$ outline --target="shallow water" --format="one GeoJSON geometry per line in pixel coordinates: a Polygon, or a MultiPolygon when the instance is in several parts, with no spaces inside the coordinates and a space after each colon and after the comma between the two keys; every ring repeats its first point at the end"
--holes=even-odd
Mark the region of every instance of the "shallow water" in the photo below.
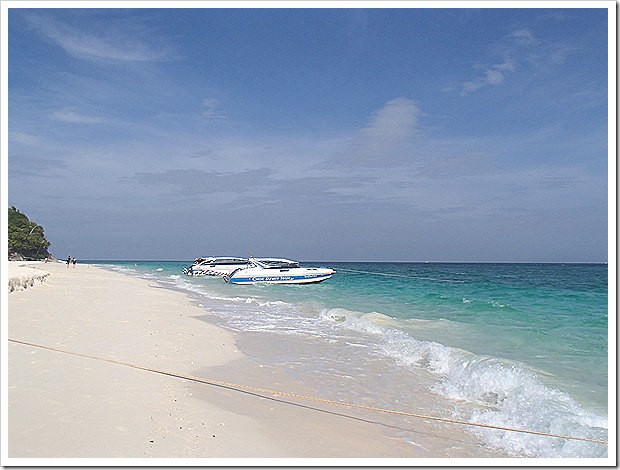
{"type": "MultiPolygon", "coordinates": [[[[310,265],[329,264],[338,274],[322,284],[300,286],[270,285],[241,286],[227,284],[219,278],[187,277],[180,272],[189,262],[126,262],[104,262],[112,269],[161,282],[164,286],[189,292],[207,310],[217,315],[225,327],[248,334],[240,341],[245,353],[255,360],[285,367],[291,376],[331,399],[393,409],[401,409],[514,428],[603,440],[607,440],[608,334],[607,265],[594,264],[329,263],[303,263],[310,265]],[[275,336],[269,348],[253,348],[250,334],[275,336]]],[[[488,446],[515,456],[540,457],[606,457],[607,447],[601,444],[485,429],[471,428],[488,446]]]]}

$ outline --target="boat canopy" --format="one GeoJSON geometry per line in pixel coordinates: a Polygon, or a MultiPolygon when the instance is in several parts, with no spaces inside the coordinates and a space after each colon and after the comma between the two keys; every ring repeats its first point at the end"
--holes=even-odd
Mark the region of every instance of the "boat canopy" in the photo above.
{"type": "Polygon", "coordinates": [[[195,263],[196,265],[211,264],[245,264],[249,261],[245,258],[229,257],[209,257],[207,258],[196,258],[195,263]]]}

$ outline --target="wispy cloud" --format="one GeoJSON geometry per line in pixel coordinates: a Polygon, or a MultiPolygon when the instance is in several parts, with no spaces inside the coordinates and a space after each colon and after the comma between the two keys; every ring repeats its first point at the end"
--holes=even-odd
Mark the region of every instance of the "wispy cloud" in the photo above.
{"type": "Polygon", "coordinates": [[[116,29],[98,33],[83,31],[45,16],[39,15],[31,15],[27,18],[31,27],[37,31],[46,39],[64,49],[66,53],[73,57],[85,60],[104,62],[149,62],[166,61],[174,59],[172,51],[166,48],[156,48],[127,31],[116,29]]]}
{"type": "Polygon", "coordinates": [[[8,167],[9,175],[15,177],[38,177],[45,178],[51,176],[56,177],[69,167],[63,160],[23,155],[19,154],[11,157],[8,161],[8,167]]]}
{"type": "Polygon", "coordinates": [[[520,70],[527,70],[534,71],[556,66],[565,62],[571,53],[577,52],[579,48],[559,42],[552,42],[538,38],[528,27],[514,30],[505,38],[499,41],[494,48],[496,52],[502,56],[502,62],[487,64],[477,64],[473,67],[478,71],[476,78],[444,88],[444,91],[458,91],[461,96],[467,96],[481,89],[491,86],[498,86],[506,84],[509,77],[520,70]]]}
{"type": "Polygon", "coordinates": [[[45,148],[47,147],[40,137],[28,133],[16,131],[10,131],[9,134],[9,141],[16,143],[22,144],[30,147],[41,148],[45,148]]]}
{"type": "Polygon", "coordinates": [[[202,100],[203,110],[201,116],[205,121],[209,121],[222,120],[227,118],[226,114],[222,111],[219,100],[212,98],[206,98],[202,100]]]}
{"type": "Polygon", "coordinates": [[[141,172],[134,175],[133,179],[142,184],[161,186],[166,185],[176,190],[178,194],[193,194],[236,193],[248,192],[269,183],[273,170],[263,168],[238,172],[223,173],[193,169],[174,169],[159,173],[153,173],[141,172]]]}
{"type": "Polygon", "coordinates": [[[52,118],[57,121],[68,123],[83,124],[97,124],[107,122],[107,119],[102,117],[96,116],[91,116],[85,115],[70,109],[65,109],[54,112],[52,115],[52,118]]]}
{"type": "Polygon", "coordinates": [[[528,29],[521,29],[513,31],[510,35],[510,37],[515,39],[518,43],[522,45],[529,46],[534,45],[537,41],[534,36],[532,32],[528,29]]]}
{"type": "Polygon", "coordinates": [[[525,52],[525,60],[539,68],[549,66],[563,64],[571,54],[580,50],[579,47],[572,46],[558,42],[557,43],[546,41],[536,38],[534,34],[528,29],[520,29],[512,32],[511,36],[515,41],[517,45],[522,47],[525,52]]]}
{"type": "Polygon", "coordinates": [[[482,74],[473,80],[462,83],[460,95],[466,96],[486,86],[495,86],[502,85],[505,81],[506,75],[516,70],[516,66],[512,59],[506,59],[504,62],[487,66],[481,66],[482,74]]]}

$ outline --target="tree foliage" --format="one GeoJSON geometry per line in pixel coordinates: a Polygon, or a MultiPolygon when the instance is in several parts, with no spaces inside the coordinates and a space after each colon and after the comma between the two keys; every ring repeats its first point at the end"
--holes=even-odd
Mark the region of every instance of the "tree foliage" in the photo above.
{"type": "Polygon", "coordinates": [[[48,249],[51,243],[46,240],[43,227],[28,219],[29,218],[13,206],[8,210],[8,248],[10,258],[20,257],[26,259],[39,260],[50,256],[48,249]]]}

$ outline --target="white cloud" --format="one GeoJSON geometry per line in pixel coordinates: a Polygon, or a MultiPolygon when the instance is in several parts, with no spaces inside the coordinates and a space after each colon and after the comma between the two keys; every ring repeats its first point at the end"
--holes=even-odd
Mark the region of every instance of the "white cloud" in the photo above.
{"type": "Polygon", "coordinates": [[[105,118],[96,116],[87,116],[74,111],[69,109],[65,109],[63,110],[57,111],[52,114],[53,119],[61,122],[81,124],[96,124],[103,123],[107,121],[105,118]]]}
{"type": "Polygon", "coordinates": [[[529,28],[515,29],[505,38],[497,42],[494,47],[495,51],[504,57],[503,62],[491,65],[474,66],[481,71],[476,78],[456,84],[451,85],[443,88],[444,91],[459,91],[462,96],[466,96],[488,86],[497,86],[506,84],[508,77],[519,69],[527,73],[535,73],[539,70],[549,69],[563,64],[571,54],[581,49],[561,42],[554,42],[537,38],[529,28]]]}
{"type": "Polygon", "coordinates": [[[16,143],[18,143],[32,147],[45,147],[41,141],[40,137],[26,133],[22,132],[15,131],[11,131],[9,134],[9,141],[16,143]]]}
{"type": "Polygon", "coordinates": [[[367,126],[362,128],[348,138],[349,144],[343,151],[333,156],[332,163],[338,166],[359,167],[371,168],[400,166],[411,157],[410,149],[413,143],[419,136],[418,119],[423,113],[414,101],[405,97],[399,97],[385,103],[382,107],[375,111],[369,121],[367,126]]]}
{"type": "Polygon", "coordinates": [[[514,72],[517,68],[515,62],[511,59],[507,59],[501,63],[492,65],[484,68],[481,76],[471,81],[463,83],[461,90],[461,95],[465,96],[481,88],[488,86],[496,86],[501,85],[505,82],[506,74],[514,72]]]}
{"type": "Polygon", "coordinates": [[[85,32],[47,17],[39,15],[29,15],[28,20],[30,25],[44,37],[48,40],[64,49],[67,54],[80,59],[95,61],[146,62],[171,60],[173,58],[169,49],[157,49],[125,32],[120,30],[109,31],[97,35],[91,32],[85,32]]]}
{"type": "Polygon", "coordinates": [[[532,32],[528,29],[522,29],[520,30],[516,30],[512,32],[510,36],[516,40],[519,44],[524,45],[532,45],[537,42],[532,32]]]}
{"type": "Polygon", "coordinates": [[[390,139],[405,139],[411,136],[415,131],[420,110],[413,100],[404,97],[400,97],[389,101],[381,108],[375,112],[367,127],[361,130],[361,133],[371,138],[390,139]]]}
{"type": "Polygon", "coordinates": [[[220,109],[220,103],[218,99],[212,98],[205,98],[202,102],[203,107],[202,116],[205,120],[209,121],[225,119],[226,117],[225,113],[220,109]]]}

